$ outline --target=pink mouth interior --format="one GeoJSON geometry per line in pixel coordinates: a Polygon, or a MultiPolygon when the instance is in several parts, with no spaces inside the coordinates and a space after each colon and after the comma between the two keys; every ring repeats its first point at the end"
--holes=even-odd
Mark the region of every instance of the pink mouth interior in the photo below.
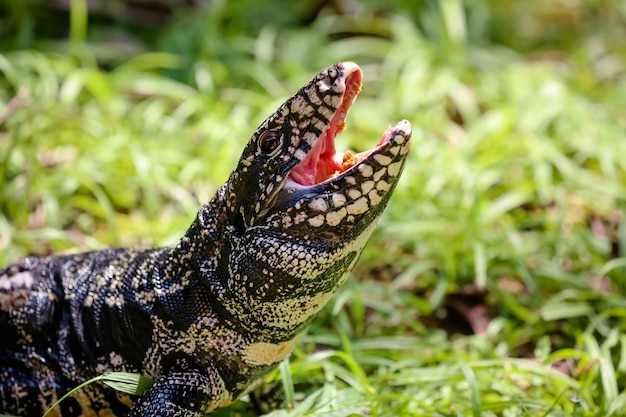
{"type": "Polygon", "coordinates": [[[335,150],[334,138],[345,129],[345,119],[349,110],[360,91],[362,79],[362,73],[358,68],[346,76],[345,85],[345,90],[341,104],[333,116],[327,127],[303,160],[290,171],[289,178],[300,185],[307,186],[317,184],[335,176],[361,161],[371,150],[355,155],[340,153],[335,150]]]}

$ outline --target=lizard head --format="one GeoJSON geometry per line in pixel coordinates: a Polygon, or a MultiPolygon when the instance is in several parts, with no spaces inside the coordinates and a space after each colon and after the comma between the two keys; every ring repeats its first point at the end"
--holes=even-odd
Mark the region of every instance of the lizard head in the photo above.
{"type": "Polygon", "coordinates": [[[385,207],[401,174],[409,150],[411,131],[408,121],[402,121],[386,130],[378,143],[373,149],[358,154],[336,152],[334,138],[344,130],[346,116],[361,88],[362,72],[355,63],[345,62],[328,67],[314,77],[260,126],[246,147],[237,167],[227,182],[224,195],[231,222],[230,239],[231,250],[227,250],[229,277],[224,288],[223,306],[250,332],[264,331],[271,340],[283,340],[296,334],[314,317],[346,279],[385,207]]]}
{"type": "Polygon", "coordinates": [[[409,123],[405,120],[387,129],[375,148],[358,154],[336,152],[334,138],[344,130],[346,117],[361,88],[362,70],[353,62],[343,62],[329,67],[320,72],[262,123],[246,146],[238,164],[226,184],[227,206],[241,232],[256,226],[271,225],[290,228],[292,233],[305,234],[312,228],[327,235],[343,236],[342,225],[352,229],[358,217],[376,218],[384,208],[386,200],[390,195],[401,172],[408,149],[411,132],[409,123]]]}

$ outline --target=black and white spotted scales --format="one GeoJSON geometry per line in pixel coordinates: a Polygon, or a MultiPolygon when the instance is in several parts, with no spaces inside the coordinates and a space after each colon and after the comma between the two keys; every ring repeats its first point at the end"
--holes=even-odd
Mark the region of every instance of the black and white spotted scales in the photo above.
{"type": "Polygon", "coordinates": [[[361,86],[362,72],[356,64],[348,62],[331,66],[314,77],[260,126],[244,149],[237,167],[212,199],[202,207],[188,231],[175,246],[155,249],[112,249],[66,256],[29,257],[0,271],[0,413],[22,416],[40,416],[54,401],[81,382],[107,371],[124,371],[142,374],[156,381],[140,398],[131,398],[101,384],[91,384],[55,409],[58,416],[198,416],[231,403],[290,354],[300,333],[345,281],[388,201],[402,171],[409,148],[411,126],[405,120],[387,129],[376,148],[355,156],[355,161],[346,165],[334,149],[333,138],[343,130],[344,119],[361,86]]]}

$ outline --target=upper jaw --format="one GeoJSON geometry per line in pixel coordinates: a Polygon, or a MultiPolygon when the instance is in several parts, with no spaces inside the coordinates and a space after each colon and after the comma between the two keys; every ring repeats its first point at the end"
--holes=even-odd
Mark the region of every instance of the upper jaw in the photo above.
{"type": "Polygon", "coordinates": [[[411,130],[410,123],[403,121],[387,129],[375,148],[356,154],[348,152],[336,152],[334,141],[335,137],[345,129],[345,120],[350,109],[361,89],[363,74],[358,65],[352,62],[343,62],[334,65],[338,75],[333,79],[322,79],[313,84],[314,94],[321,99],[319,105],[332,112],[319,135],[304,134],[303,138],[310,149],[305,153],[301,153],[297,157],[300,161],[291,169],[283,185],[287,191],[311,188],[326,183],[331,183],[338,178],[347,176],[358,170],[360,165],[365,163],[375,155],[384,152],[386,147],[391,146],[390,141],[397,133],[410,140],[411,130]],[[335,106],[332,100],[339,90],[341,91],[339,103],[335,106]]]}
{"type": "Polygon", "coordinates": [[[313,90],[309,95],[312,107],[317,106],[316,113],[313,119],[326,118],[327,122],[322,127],[319,134],[313,134],[320,125],[312,123],[314,129],[309,132],[301,132],[306,147],[310,146],[309,151],[296,156],[301,160],[291,169],[287,180],[303,186],[311,186],[319,183],[342,171],[343,153],[338,153],[335,148],[334,141],[335,137],[345,129],[345,120],[350,109],[361,89],[363,75],[359,66],[352,62],[343,62],[330,67],[338,72],[335,77],[324,78],[313,84],[313,90]]]}

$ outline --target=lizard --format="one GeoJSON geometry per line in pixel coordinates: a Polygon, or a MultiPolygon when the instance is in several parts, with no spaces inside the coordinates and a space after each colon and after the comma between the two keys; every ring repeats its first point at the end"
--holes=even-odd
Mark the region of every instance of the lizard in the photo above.
{"type": "Polygon", "coordinates": [[[336,151],[334,138],[344,130],[347,114],[361,89],[363,74],[358,64],[342,61],[322,70],[264,121],[252,135],[232,173],[208,203],[202,205],[194,221],[176,245],[158,248],[117,248],[75,254],[25,258],[0,270],[0,412],[23,416],[40,415],[63,394],[81,382],[108,371],[133,372],[155,381],[141,396],[126,396],[104,385],[91,384],[66,399],[54,410],[55,416],[200,416],[233,403],[291,354],[303,330],[345,282],[387,204],[403,170],[410,147],[411,125],[405,119],[386,129],[375,148],[359,153],[336,151]]]}

